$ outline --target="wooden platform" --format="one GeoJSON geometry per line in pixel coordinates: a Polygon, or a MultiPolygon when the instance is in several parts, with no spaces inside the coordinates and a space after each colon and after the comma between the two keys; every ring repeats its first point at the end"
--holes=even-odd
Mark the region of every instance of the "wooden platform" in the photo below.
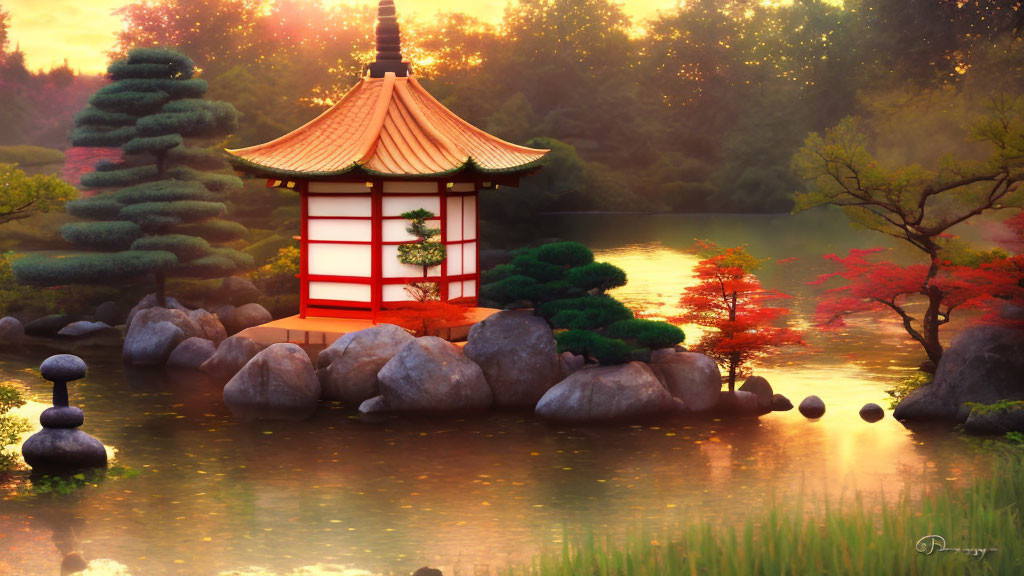
{"type": "MultiPolygon", "coordinates": [[[[368,319],[352,319],[313,317],[301,318],[296,315],[244,330],[238,335],[250,338],[263,345],[279,343],[293,343],[308,347],[321,347],[326,348],[345,334],[372,327],[375,323],[368,319]]],[[[487,318],[500,310],[488,308],[471,308],[467,319],[458,325],[446,327],[437,335],[453,342],[465,340],[472,325],[487,318]]]]}

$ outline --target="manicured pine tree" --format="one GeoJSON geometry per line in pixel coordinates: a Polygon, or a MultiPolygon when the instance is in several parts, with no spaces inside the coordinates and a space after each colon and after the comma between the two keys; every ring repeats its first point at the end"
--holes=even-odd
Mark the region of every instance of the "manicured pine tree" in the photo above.
{"type": "MultiPolygon", "coordinates": [[[[426,221],[435,217],[433,213],[423,208],[402,213],[401,217],[411,221],[405,230],[411,235],[417,238],[416,242],[398,245],[400,263],[422,266],[424,279],[428,277],[429,268],[443,263],[446,257],[446,249],[442,242],[430,240],[440,235],[440,229],[428,227],[426,221]]],[[[414,282],[409,285],[408,290],[417,301],[435,300],[439,299],[438,284],[433,282],[414,282]]]]}
{"type": "Polygon", "coordinates": [[[227,102],[202,100],[208,86],[204,80],[193,78],[194,64],[188,57],[167,49],[139,48],[109,66],[108,75],[114,81],[96,92],[87,107],[78,114],[72,140],[74,146],[120,147],[124,153],[121,163],[100,163],[94,172],[82,175],[82,186],[101,190],[96,196],[68,203],[67,212],[88,221],[69,223],[60,230],[65,240],[86,252],[60,255],[38,253],[19,260],[13,268],[20,281],[40,285],[129,281],[151,273],[155,281],[158,301],[164,303],[166,277],[214,278],[231,275],[252,266],[252,257],[217,244],[243,237],[248,233],[241,225],[225,220],[225,192],[242,187],[240,180],[229,172],[219,150],[203,148],[199,143],[222,140],[237,127],[237,111],[227,102]]]}

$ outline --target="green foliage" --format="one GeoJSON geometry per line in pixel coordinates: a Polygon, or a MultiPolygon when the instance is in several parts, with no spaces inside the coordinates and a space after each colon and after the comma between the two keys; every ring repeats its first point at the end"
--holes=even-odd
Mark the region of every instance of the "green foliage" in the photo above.
{"type": "Polygon", "coordinates": [[[625,272],[619,268],[609,263],[598,262],[588,264],[570,269],[565,276],[566,281],[575,287],[585,291],[596,290],[603,293],[608,290],[625,285],[627,281],[625,272]]]}
{"type": "Polygon", "coordinates": [[[249,278],[262,293],[272,296],[297,292],[299,286],[299,281],[296,277],[300,270],[300,259],[301,253],[298,247],[288,246],[280,249],[275,256],[265,264],[249,274],[249,278]]]}
{"type": "Polygon", "coordinates": [[[568,241],[569,242],[554,242],[542,245],[536,249],[535,253],[538,260],[552,264],[568,267],[574,267],[587,265],[594,261],[594,256],[591,250],[581,243],[568,241]]]}
{"type": "MultiPolygon", "coordinates": [[[[96,127],[83,125],[75,129],[71,135],[71,142],[74,146],[87,147],[118,147],[131,140],[137,135],[134,125],[121,126],[111,129],[97,129],[96,127]]],[[[88,114],[82,121],[93,121],[94,117],[88,114]]],[[[135,116],[130,114],[123,114],[133,119],[133,125],[135,116]]]]}
{"type": "Polygon", "coordinates": [[[505,304],[523,300],[533,301],[542,293],[543,287],[532,278],[518,274],[503,278],[498,281],[484,284],[481,289],[481,297],[487,300],[505,304]]]}
{"type": "Polygon", "coordinates": [[[29,176],[12,164],[0,163],[0,224],[26,218],[38,213],[46,213],[59,209],[66,201],[71,200],[77,195],[76,189],[54,176],[45,176],[41,175],[29,176]]]}
{"type": "Polygon", "coordinates": [[[141,229],[136,223],[125,221],[109,221],[107,222],[74,222],[66,224],[61,227],[61,236],[67,241],[77,246],[95,250],[108,251],[115,251],[128,250],[142,233],[141,229]]]}
{"type": "Polygon", "coordinates": [[[1024,446],[1024,433],[1011,431],[1006,433],[1005,437],[1008,442],[1017,446],[1024,446]]]}
{"type": "Polygon", "coordinates": [[[621,340],[606,337],[588,330],[569,330],[555,334],[559,352],[571,352],[575,354],[593,358],[603,365],[610,365],[627,363],[633,360],[633,351],[630,346],[621,340]]]}
{"type": "Polygon", "coordinates": [[[170,202],[143,202],[126,206],[120,211],[119,216],[136,223],[145,230],[159,230],[174,225],[219,217],[225,214],[226,208],[224,203],[186,200],[170,202]]]}
{"type": "Polygon", "coordinates": [[[116,199],[115,195],[101,195],[68,202],[65,206],[66,211],[77,218],[96,219],[110,219],[116,217],[124,205],[116,199]]]}
{"type": "Polygon", "coordinates": [[[417,238],[417,242],[398,245],[398,258],[401,263],[421,266],[425,269],[443,263],[446,257],[446,248],[441,242],[431,241],[432,238],[440,234],[440,230],[428,227],[426,221],[435,217],[432,212],[422,209],[418,209],[401,214],[401,217],[411,221],[407,228],[407,232],[417,238]]]}
{"type": "Polygon", "coordinates": [[[260,265],[267,263],[278,255],[282,249],[290,247],[294,245],[294,240],[290,237],[276,234],[272,234],[243,249],[243,252],[252,256],[253,260],[260,265]]]}
{"type": "Polygon", "coordinates": [[[81,126],[88,126],[93,130],[101,128],[111,128],[133,127],[137,119],[135,115],[117,112],[109,112],[92,106],[88,106],[75,115],[75,123],[81,126]]]}
{"type": "Polygon", "coordinates": [[[248,237],[248,230],[243,226],[235,222],[224,220],[210,220],[202,222],[174,226],[170,231],[176,233],[193,235],[202,237],[213,243],[218,243],[225,242],[248,237]]]}
{"type": "Polygon", "coordinates": [[[889,409],[895,409],[899,402],[916,390],[921,387],[931,383],[934,376],[930,373],[918,371],[902,379],[892,388],[886,390],[886,394],[889,396],[888,405],[889,409]]]}
{"type": "Polygon", "coordinates": [[[516,270],[515,266],[511,264],[501,264],[481,273],[481,283],[486,284],[496,282],[504,279],[515,274],[516,270]]]}
{"type": "Polygon", "coordinates": [[[177,234],[169,234],[156,236],[147,236],[139,238],[130,245],[130,250],[160,250],[172,253],[177,257],[180,262],[196,259],[210,254],[211,250],[210,244],[204,239],[200,237],[177,234]]]}
{"type": "Polygon", "coordinates": [[[155,270],[167,269],[175,265],[178,260],[172,253],[161,251],[122,251],[124,252],[59,254],[47,252],[36,252],[14,261],[12,267],[18,281],[22,283],[43,286],[56,286],[74,283],[84,284],[99,283],[108,283],[115,279],[129,279],[141,277],[155,270]]]}
{"type": "Polygon", "coordinates": [[[964,403],[970,409],[972,414],[983,415],[999,413],[1004,413],[1012,411],[1024,410],[1024,401],[1002,400],[998,402],[990,404],[984,404],[972,402],[964,403]]]}
{"type": "Polygon", "coordinates": [[[520,274],[530,277],[541,283],[562,279],[565,273],[565,267],[539,260],[533,251],[529,251],[515,256],[511,263],[519,275],[520,274]]]}
{"type": "Polygon", "coordinates": [[[230,192],[236,190],[241,189],[242,183],[240,179],[232,174],[208,172],[201,172],[193,169],[187,166],[177,166],[166,171],[166,176],[170,178],[176,178],[180,180],[195,181],[203,184],[206,188],[212,192],[230,192]]]}
{"type": "Polygon", "coordinates": [[[10,470],[16,465],[18,459],[17,454],[6,447],[18,442],[23,434],[32,428],[27,420],[17,416],[6,414],[11,409],[22,406],[25,402],[18,389],[6,384],[0,384],[0,473],[10,470]]]}
{"type": "Polygon", "coordinates": [[[169,202],[185,200],[213,201],[220,198],[216,195],[211,193],[200,183],[195,181],[161,180],[137,185],[121,189],[112,196],[119,202],[125,204],[133,204],[145,202],[169,202]]]}
{"type": "Polygon", "coordinates": [[[582,297],[556,300],[543,304],[538,311],[543,316],[556,328],[594,330],[601,329],[614,323],[634,318],[632,312],[620,302],[608,296],[586,296],[582,297]]]}
{"type": "Polygon", "coordinates": [[[679,327],[666,322],[643,319],[630,319],[616,322],[609,325],[601,332],[606,336],[632,342],[644,348],[654,349],[669,348],[684,341],[685,335],[679,327]]]}
{"type": "Polygon", "coordinates": [[[83,174],[80,179],[82,186],[92,188],[112,188],[129,186],[139,184],[157,178],[159,173],[156,165],[143,165],[130,168],[119,169],[110,171],[99,171],[83,174]]]}
{"type": "Polygon", "coordinates": [[[123,151],[127,154],[151,154],[158,155],[183,144],[184,140],[180,134],[167,134],[167,135],[148,137],[136,137],[122,145],[123,151]]]}
{"type": "Polygon", "coordinates": [[[22,167],[37,166],[41,166],[53,164],[62,164],[65,158],[64,153],[56,149],[27,145],[19,145],[17,146],[0,146],[0,164],[17,164],[22,167]]]}

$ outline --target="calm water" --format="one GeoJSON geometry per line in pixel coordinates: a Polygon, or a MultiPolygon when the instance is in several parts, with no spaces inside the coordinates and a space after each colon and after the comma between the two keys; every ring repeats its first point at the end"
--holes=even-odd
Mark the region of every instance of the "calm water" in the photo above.
{"type": "MultiPolygon", "coordinates": [[[[691,281],[693,237],[708,238],[728,247],[746,242],[754,256],[792,262],[767,262],[760,276],[765,286],[792,294],[793,324],[807,329],[808,348],[781,354],[756,370],[796,403],[809,393],[823,397],[829,410],[820,421],[806,421],[795,410],[745,422],[696,420],[607,428],[575,428],[547,425],[524,414],[497,414],[475,419],[362,421],[336,406],[326,405],[307,422],[250,424],[233,421],[220,401],[220,384],[197,377],[170,379],[158,374],[125,370],[115,352],[82,352],[90,366],[89,377],[71,387],[72,401],[85,409],[85,429],[116,451],[116,463],[140,472],[135,478],[110,478],[62,497],[26,493],[24,475],[0,504],[0,574],[59,574],[60,555],[54,542],[71,534],[94,567],[122,566],[132,575],[281,574],[344,574],[356,569],[403,575],[424,564],[445,568],[445,574],[484,575],[510,563],[525,561],[540,547],[558,543],[564,531],[589,527],[616,534],[641,526],[659,527],[696,519],[732,523],[774,501],[789,501],[800,493],[811,509],[859,491],[873,494],[962,485],[987,468],[987,459],[970,441],[944,430],[911,432],[890,418],[875,424],[863,423],[856,413],[865,402],[885,403],[885,390],[923,358],[893,323],[863,318],[840,332],[821,333],[808,326],[816,289],[805,285],[823,269],[820,254],[879,245],[878,235],[850,230],[841,218],[821,213],[801,216],[580,216],[552,218],[547,224],[594,247],[600,258],[625,268],[631,283],[616,295],[651,314],[671,315],[680,290],[691,281]]],[[[51,351],[32,351],[17,356],[0,355],[0,380],[15,381],[33,398],[44,402],[51,391],[34,370],[51,351]]],[[[22,410],[35,421],[43,404],[33,403],[22,410]]]]}

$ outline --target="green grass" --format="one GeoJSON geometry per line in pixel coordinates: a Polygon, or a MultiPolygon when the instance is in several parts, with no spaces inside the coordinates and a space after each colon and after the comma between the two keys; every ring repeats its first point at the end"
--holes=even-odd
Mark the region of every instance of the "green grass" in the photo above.
{"type": "Polygon", "coordinates": [[[747,519],[737,526],[692,522],[668,534],[654,536],[636,531],[623,539],[599,538],[591,534],[573,539],[567,537],[560,551],[548,550],[535,557],[530,566],[513,567],[502,573],[506,576],[663,576],[706,575],[710,576],[785,575],[898,575],[1024,574],[1024,531],[1019,503],[1024,501],[1024,450],[1003,446],[998,449],[1004,451],[989,477],[979,479],[962,493],[944,488],[915,502],[905,493],[892,503],[868,501],[861,495],[849,506],[828,506],[816,515],[801,512],[804,503],[800,497],[791,506],[775,505],[760,517],[747,519]],[[927,535],[943,535],[947,547],[998,548],[981,558],[950,552],[921,553],[914,550],[918,540],[927,535]]]}

